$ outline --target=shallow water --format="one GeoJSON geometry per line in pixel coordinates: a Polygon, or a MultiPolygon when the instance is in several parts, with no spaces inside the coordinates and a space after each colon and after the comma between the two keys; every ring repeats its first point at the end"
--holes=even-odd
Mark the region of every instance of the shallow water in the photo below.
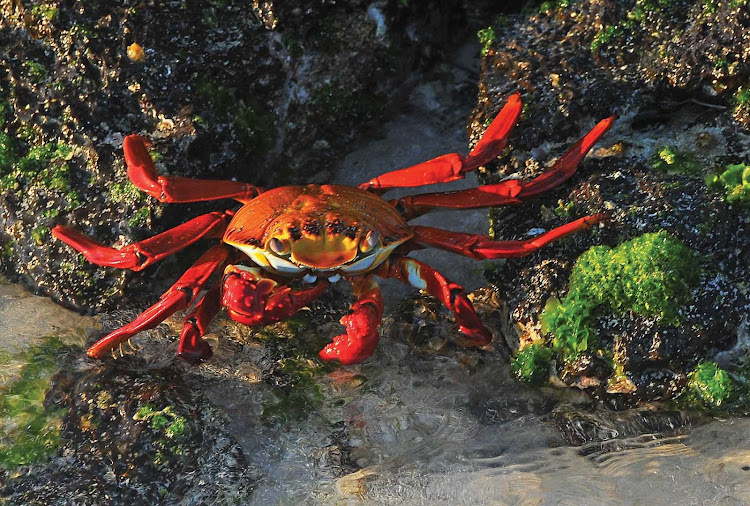
{"type": "MultiPolygon", "coordinates": [[[[381,351],[367,364],[337,369],[320,379],[326,394],[323,406],[311,411],[307,419],[269,426],[258,422],[261,391],[247,384],[206,383],[204,394],[231,417],[231,432],[241,443],[252,475],[259,477],[251,499],[257,504],[640,504],[747,504],[750,500],[750,419],[688,420],[679,414],[661,415],[649,410],[627,412],[591,411],[587,400],[572,390],[528,388],[511,379],[504,361],[497,355],[455,352],[449,356],[415,357],[409,345],[388,335],[387,328],[381,351]],[[590,440],[582,445],[570,445],[571,426],[560,431],[560,413],[581,413],[584,421],[599,421],[594,437],[581,425],[580,438],[590,440]],[[661,431],[649,432],[654,420],[660,421],[661,431]]],[[[96,328],[96,321],[78,316],[24,291],[18,285],[0,285],[0,320],[6,330],[0,335],[0,349],[24,347],[18,336],[29,342],[51,333],[65,335],[68,329],[96,328]]]]}
{"type": "Polygon", "coordinates": [[[556,427],[554,415],[578,403],[574,393],[545,389],[543,394],[519,385],[508,377],[507,369],[497,362],[478,365],[472,372],[452,359],[417,359],[398,349],[359,369],[333,373],[330,389],[341,388],[340,397],[329,396],[328,406],[301,424],[287,424],[282,430],[264,434],[269,445],[254,455],[262,462],[262,479],[253,497],[261,504],[288,504],[294,502],[321,504],[627,504],[747,504],[750,499],[750,462],[749,419],[687,421],[677,414],[665,419],[661,432],[648,432],[652,411],[616,414],[631,421],[622,425],[606,423],[613,413],[584,411],[587,419],[603,419],[601,440],[573,446],[556,427]],[[361,469],[340,477],[326,459],[332,428],[337,421],[347,435],[349,456],[361,469]],[[369,379],[363,386],[345,389],[352,374],[362,374],[369,379]]]}

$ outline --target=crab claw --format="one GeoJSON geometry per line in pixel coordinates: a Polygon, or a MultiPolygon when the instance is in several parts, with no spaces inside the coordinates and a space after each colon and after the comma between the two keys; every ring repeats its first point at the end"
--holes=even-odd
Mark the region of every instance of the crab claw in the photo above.
{"type": "Polygon", "coordinates": [[[200,363],[209,359],[213,354],[211,347],[201,336],[197,328],[193,325],[185,325],[180,336],[180,340],[178,348],[178,357],[192,365],[200,363]]]}
{"type": "Polygon", "coordinates": [[[319,352],[319,356],[325,360],[337,360],[344,365],[362,362],[373,354],[379,341],[378,327],[381,319],[380,311],[372,304],[355,304],[352,308],[352,313],[344,316],[340,321],[345,327],[347,333],[335,336],[332,342],[319,352]]]}
{"type": "Polygon", "coordinates": [[[263,277],[260,270],[231,265],[226,268],[224,278],[222,304],[227,307],[230,317],[240,323],[252,326],[259,326],[266,325],[287,319],[322,294],[328,286],[328,282],[323,281],[306,290],[294,290],[286,286],[280,285],[272,279],[263,277]]]}
{"type": "Polygon", "coordinates": [[[362,362],[373,354],[379,340],[378,328],[381,321],[383,310],[383,299],[381,291],[372,276],[352,278],[352,282],[357,300],[352,306],[350,314],[343,316],[340,321],[344,325],[346,333],[334,337],[333,341],[318,353],[323,360],[337,360],[343,364],[352,364],[362,362]]]}

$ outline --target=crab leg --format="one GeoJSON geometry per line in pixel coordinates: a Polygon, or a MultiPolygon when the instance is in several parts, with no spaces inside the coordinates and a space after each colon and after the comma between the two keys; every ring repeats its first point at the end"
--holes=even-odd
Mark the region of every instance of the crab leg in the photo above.
{"type": "Polygon", "coordinates": [[[584,217],[551,230],[538,236],[526,240],[512,241],[496,241],[484,236],[447,231],[435,228],[422,226],[413,226],[412,229],[415,234],[412,240],[421,247],[434,247],[479,260],[485,259],[512,258],[526,256],[549,243],[579,231],[585,230],[607,219],[608,215],[601,213],[584,217]]]}
{"type": "Polygon", "coordinates": [[[143,137],[136,135],[129,135],[124,139],[123,148],[127,169],[127,174],[131,182],[141,190],[162,202],[169,203],[180,203],[224,199],[234,199],[243,203],[251,200],[261,193],[262,189],[246,183],[224,180],[203,180],[174,176],[158,176],[155,165],[147,149],[146,141],[143,137]]]}
{"type": "Polygon", "coordinates": [[[551,190],[573,176],[580,162],[594,145],[608,130],[615,120],[614,116],[600,121],[593,129],[575,144],[555,162],[551,169],[532,180],[526,182],[514,179],[509,179],[498,183],[465,190],[407,196],[390,202],[403,212],[405,218],[410,219],[433,210],[443,208],[465,209],[517,204],[530,197],[551,190]]]}
{"type": "Polygon", "coordinates": [[[383,265],[375,274],[385,278],[394,278],[421,290],[424,290],[441,301],[444,306],[454,313],[455,319],[459,326],[459,331],[467,337],[473,346],[482,346],[490,342],[492,338],[492,334],[481,322],[466,294],[463,287],[447,279],[433,268],[412,258],[403,257],[388,266],[383,265]]]}
{"type": "Polygon", "coordinates": [[[202,338],[208,326],[221,308],[221,284],[217,283],[209,290],[186,316],[184,320],[178,347],[178,356],[189,363],[194,364],[206,360],[211,357],[213,353],[208,343],[202,338]]]}
{"type": "Polygon", "coordinates": [[[227,307],[230,317],[241,324],[252,326],[263,326],[284,320],[295,314],[298,310],[307,305],[324,292],[329,283],[322,280],[311,288],[303,290],[294,290],[264,276],[260,269],[234,265],[229,265],[225,270],[223,285],[222,304],[227,307]]]}
{"type": "Polygon", "coordinates": [[[111,352],[117,347],[141,331],[154,328],[177,311],[188,307],[196,298],[212,274],[221,270],[231,254],[225,245],[216,245],[203,254],[179,279],[169,290],[163,294],[158,302],[144,311],[132,322],[110,333],[90,347],[87,352],[90,357],[101,358],[107,353],[111,352]]]}
{"type": "Polygon", "coordinates": [[[350,313],[341,318],[341,322],[345,327],[346,333],[334,337],[333,341],[320,351],[319,356],[325,360],[337,360],[344,364],[350,364],[362,362],[373,354],[379,340],[378,328],[381,322],[383,311],[383,296],[377,284],[371,276],[351,278],[357,300],[352,306],[350,313]]]}
{"type": "Polygon", "coordinates": [[[99,265],[139,271],[160,260],[186,247],[203,238],[220,238],[224,233],[233,213],[228,211],[223,213],[219,212],[213,212],[199,216],[180,225],[143,241],[131,244],[119,249],[108,247],[72,228],[58,225],[52,229],[52,235],[83,254],[89,262],[99,265]]]}
{"type": "Polygon", "coordinates": [[[391,188],[420,186],[424,185],[454,181],[464,178],[465,174],[478,168],[488,163],[498,156],[506,146],[508,136],[513,127],[522,108],[520,94],[516,93],[510,96],[498,115],[489,126],[482,137],[472,151],[465,157],[457,153],[446,154],[425,162],[406,168],[386,173],[360,185],[360,188],[378,193],[384,192],[391,188]]]}

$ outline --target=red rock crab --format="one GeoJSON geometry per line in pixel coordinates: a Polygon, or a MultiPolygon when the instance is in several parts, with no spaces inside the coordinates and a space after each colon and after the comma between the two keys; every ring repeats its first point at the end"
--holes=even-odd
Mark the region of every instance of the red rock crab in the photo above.
{"type": "Polygon", "coordinates": [[[512,95],[467,157],[453,153],[376,177],[356,187],[340,185],[286,186],[266,191],[247,183],[159,176],[142,137],[130,134],[123,143],[128,176],[134,185],[164,203],[180,203],[232,198],[243,205],[237,210],[207,213],[151,238],[119,249],[107,247],[71,228],[56,225],[51,234],[82,253],[91,263],[139,271],[205,237],[222,240],[202,255],[160,299],[131,322],[105,336],[87,350],[90,357],[103,357],[142,330],[153,328],[175,312],[190,308],[184,320],[178,348],[179,356],[191,362],[206,360],[213,352],[203,336],[210,321],[224,305],[233,319],[247,325],[268,325],[288,318],[321,294],[329,284],[345,278],[353,285],[356,301],[342,321],[346,333],[337,336],[319,353],[322,358],[347,364],[361,362],[373,354],[377,344],[384,301],[374,277],[398,279],[438,298],[454,315],[460,331],[474,347],[487,344],[493,336],[478,317],[463,288],[425,264],[407,256],[410,251],[431,246],[480,260],[525,256],[546,244],[604,220],[604,214],[589,215],[525,241],[497,241],[481,236],[408,224],[410,219],[436,209],[463,209],[515,204],[560,185],[574,174],[580,161],[611,125],[614,118],[604,119],[556,161],[552,168],[529,182],[512,179],[467,190],[413,195],[388,201],[378,196],[389,189],[455,181],[499,156],[522,109],[520,94],[512,95]],[[223,272],[222,282],[213,281],[214,275],[223,272]]]}

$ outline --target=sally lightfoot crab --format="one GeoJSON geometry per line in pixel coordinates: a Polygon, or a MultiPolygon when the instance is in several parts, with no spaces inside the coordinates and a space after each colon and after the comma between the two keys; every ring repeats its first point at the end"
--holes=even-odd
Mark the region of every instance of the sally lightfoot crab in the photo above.
{"type": "Polygon", "coordinates": [[[478,317],[463,288],[425,264],[407,256],[411,250],[433,247],[477,259],[492,259],[524,256],[549,243],[602,221],[604,214],[589,215],[525,241],[496,241],[483,236],[410,225],[408,220],[437,209],[463,209],[515,204],[553,188],[570,178],[587,152],[610,127],[614,118],[604,119],[560,157],[550,169],[530,182],[512,179],[467,190],[414,195],[388,201],[378,196],[389,189],[455,181],[497,157],[506,146],[507,138],[522,109],[520,94],[513,94],[466,158],[453,152],[407,168],[386,173],[355,187],[340,185],[286,186],[266,191],[247,183],[159,176],[142,137],[130,134],[123,143],[128,176],[134,185],[164,203],[180,203],[232,198],[243,205],[237,210],[207,213],[144,241],[114,250],[70,228],[56,225],[51,234],[82,253],[90,263],[139,271],[203,238],[221,240],[202,255],[160,299],[131,322],[105,336],[87,350],[90,357],[104,357],[139,332],[154,327],[179,310],[187,309],[178,347],[179,356],[192,363],[210,358],[212,351],[202,335],[223,304],[233,319],[243,324],[261,326],[287,319],[322,293],[328,285],[343,278],[352,283],[357,300],[342,320],[346,333],[337,336],[319,353],[322,358],[347,364],[361,362],[373,354],[377,344],[384,301],[374,277],[396,279],[428,292],[453,312],[459,330],[473,347],[487,344],[493,336],[478,317]],[[221,282],[213,279],[223,271],[221,282]]]}

